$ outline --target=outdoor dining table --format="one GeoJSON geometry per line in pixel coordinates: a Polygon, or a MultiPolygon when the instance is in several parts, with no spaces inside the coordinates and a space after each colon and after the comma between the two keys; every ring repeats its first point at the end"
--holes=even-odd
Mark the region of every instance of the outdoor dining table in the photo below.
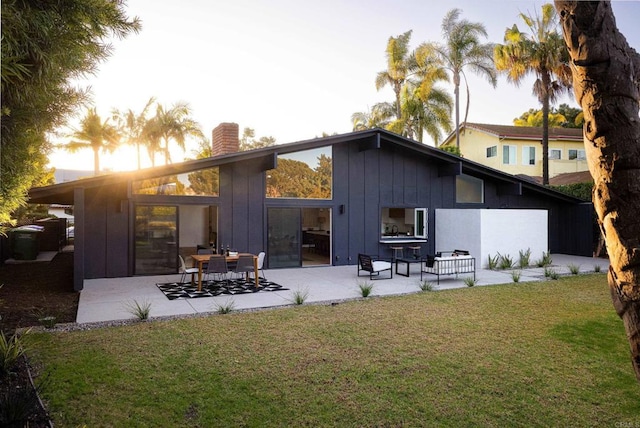
{"type": "MultiPolygon", "coordinates": [[[[194,262],[194,268],[197,264],[198,270],[198,291],[201,291],[202,285],[203,264],[208,262],[212,254],[196,254],[191,256],[194,262]]],[[[255,288],[259,287],[259,279],[258,260],[258,256],[248,253],[240,253],[233,255],[225,256],[227,263],[232,262],[237,262],[240,255],[249,255],[253,256],[254,268],[255,288]]]]}

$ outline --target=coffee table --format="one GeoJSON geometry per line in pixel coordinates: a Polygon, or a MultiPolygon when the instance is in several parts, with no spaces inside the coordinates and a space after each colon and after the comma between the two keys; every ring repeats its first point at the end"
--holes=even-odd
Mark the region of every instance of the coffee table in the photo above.
{"type": "Polygon", "coordinates": [[[419,258],[416,258],[413,257],[409,258],[399,258],[395,260],[395,274],[400,275],[408,277],[410,276],[410,265],[416,263],[420,263],[423,261],[419,258]],[[406,273],[399,272],[398,268],[399,264],[405,264],[406,266],[406,273]]]}

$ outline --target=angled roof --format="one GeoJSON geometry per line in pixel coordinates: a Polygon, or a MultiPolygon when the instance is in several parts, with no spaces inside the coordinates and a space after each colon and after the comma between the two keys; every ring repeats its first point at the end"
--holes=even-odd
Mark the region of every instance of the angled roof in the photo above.
{"type": "MultiPolygon", "coordinates": [[[[531,140],[542,140],[543,127],[530,127],[472,123],[467,122],[466,124],[461,124],[460,129],[472,129],[490,134],[502,139],[531,140]]],[[[549,127],[549,138],[555,140],[561,140],[583,142],[583,130],[578,128],[549,127]]],[[[443,145],[455,138],[455,131],[444,140],[443,145]]]]}
{"type": "Polygon", "coordinates": [[[74,204],[74,189],[79,188],[85,189],[122,184],[131,181],[160,177],[175,174],[182,174],[226,164],[250,160],[263,161],[265,170],[275,167],[277,155],[332,145],[345,144],[358,144],[361,150],[380,148],[382,144],[388,144],[414,151],[417,154],[422,154],[439,163],[454,166],[459,166],[459,170],[465,173],[489,177],[509,183],[520,184],[525,188],[557,198],[573,202],[581,202],[580,200],[536,183],[454,155],[444,151],[404,137],[386,130],[377,128],[367,130],[266,147],[253,150],[233,153],[134,171],[107,174],[43,187],[33,188],[29,190],[29,203],[43,203],[74,204]]]}

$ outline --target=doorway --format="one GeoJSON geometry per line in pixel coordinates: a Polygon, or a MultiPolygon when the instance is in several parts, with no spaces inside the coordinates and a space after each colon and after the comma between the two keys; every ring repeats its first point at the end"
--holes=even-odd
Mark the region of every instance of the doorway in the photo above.
{"type": "Polygon", "coordinates": [[[277,268],[327,265],[331,264],[331,208],[308,208],[269,208],[267,221],[268,227],[267,251],[269,268],[277,268]]]}
{"type": "Polygon", "coordinates": [[[136,205],[135,210],[135,224],[134,228],[135,240],[135,275],[147,275],[170,274],[177,272],[178,238],[178,210],[177,206],[145,205],[136,205]]]}

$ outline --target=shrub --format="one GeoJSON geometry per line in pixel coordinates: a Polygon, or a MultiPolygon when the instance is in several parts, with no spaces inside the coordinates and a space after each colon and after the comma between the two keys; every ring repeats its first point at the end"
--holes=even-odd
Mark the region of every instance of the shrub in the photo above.
{"type": "Polygon", "coordinates": [[[230,299],[223,303],[216,303],[216,312],[219,314],[227,314],[231,312],[235,309],[235,301],[231,299],[230,299]]]}
{"type": "Polygon", "coordinates": [[[302,305],[307,299],[309,295],[309,291],[306,287],[305,289],[300,289],[293,292],[291,302],[297,305],[302,305]]]}
{"type": "Polygon", "coordinates": [[[476,280],[472,277],[466,277],[464,280],[465,285],[468,287],[472,287],[476,285],[476,280]]]}
{"type": "Polygon", "coordinates": [[[544,272],[544,276],[548,278],[549,277],[556,272],[552,269],[548,267],[545,267],[544,272]]]}
{"type": "Polygon", "coordinates": [[[498,254],[500,258],[499,267],[501,269],[509,269],[513,267],[514,263],[512,258],[508,255],[502,255],[498,254]]]}
{"type": "Polygon", "coordinates": [[[367,297],[371,295],[373,288],[373,283],[366,281],[365,281],[358,284],[362,297],[367,297]]]}
{"type": "Polygon", "coordinates": [[[599,265],[594,265],[594,272],[597,273],[601,272],[601,266],[599,265]]]}
{"type": "Polygon", "coordinates": [[[535,264],[539,267],[543,267],[548,266],[552,264],[552,259],[550,255],[550,252],[543,252],[542,258],[535,264]]]}
{"type": "Polygon", "coordinates": [[[529,247],[526,251],[519,250],[519,267],[521,268],[525,268],[529,266],[530,262],[531,251],[529,247]]]}
{"type": "Polygon", "coordinates": [[[511,274],[513,282],[519,282],[521,276],[521,272],[519,271],[512,271],[511,274]]]}
{"type": "Polygon", "coordinates": [[[423,291],[435,291],[436,289],[435,285],[431,282],[426,280],[425,281],[421,281],[419,284],[420,289],[423,291]]]}
{"type": "Polygon", "coordinates": [[[21,337],[16,331],[12,336],[7,337],[4,332],[0,332],[0,375],[8,374],[15,366],[18,360],[25,352],[23,340],[26,335],[31,331],[27,330],[21,337]]]}
{"type": "Polygon", "coordinates": [[[147,301],[140,303],[136,300],[133,300],[132,302],[125,304],[125,309],[132,314],[140,320],[147,320],[150,315],[151,303],[147,301]]]}
{"type": "Polygon", "coordinates": [[[579,274],[580,265],[570,264],[568,264],[567,267],[568,267],[571,274],[575,275],[579,274]]]}
{"type": "Polygon", "coordinates": [[[487,268],[490,270],[496,270],[498,265],[499,257],[499,255],[494,256],[492,257],[489,253],[488,258],[487,268]]]}

